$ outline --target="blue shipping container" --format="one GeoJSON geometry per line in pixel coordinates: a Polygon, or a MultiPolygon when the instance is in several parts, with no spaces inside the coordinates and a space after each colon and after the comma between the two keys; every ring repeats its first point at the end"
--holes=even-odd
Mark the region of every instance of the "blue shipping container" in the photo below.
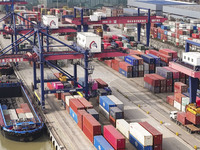
{"type": "Polygon", "coordinates": [[[120,68],[119,69],[119,73],[123,75],[128,78],[131,78],[132,76],[132,72],[127,72],[124,70],[120,68]]]}
{"type": "Polygon", "coordinates": [[[94,145],[97,150],[114,150],[114,149],[102,135],[97,135],[99,136],[94,136],[94,145]]]}
{"type": "Polygon", "coordinates": [[[153,57],[155,61],[156,66],[160,66],[160,62],[161,60],[159,59],[161,58],[152,54],[148,54],[148,56],[153,57]]]}
{"type": "Polygon", "coordinates": [[[167,35],[168,31],[167,32],[165,29],[164,34],[167,35]]]}
{"type": "Polygon", "coordinates": [[[100,96],[99,100],[99,104],[109,113],[110,109],[110,107],[116,107],[116,104],[112,101],[106,96],[100,96]]]}
{"type": "Polygon", "coordinates": [[[143,58],[144,62],[148,63],[149,64],[155,64],[155,62],[154,58],[145,54],[143,54],[142,53],[141,58],[143,58]]]}
{"type": "Polygon", "coordinates": [[[128,55],[128,57],[127,55],[124,59],[126,63],[127,61],[127,63],[132,65],[133,66],[137,66],[138,64],[138,60],[137,59],[133,57],[128,55]]]}
{"type": "Polygon", "coordinates": [[[70,115],[74,120],[77,124],[78,122],[78,118],[76,113],[70,108],[70,115]]]}
{"type": "Polygon", "coordinates": [[[129,134],[129,140],[132,145],[138,150],[153,150],[153,147],[151,146],[143,146],[133,135],[129,134]]]}

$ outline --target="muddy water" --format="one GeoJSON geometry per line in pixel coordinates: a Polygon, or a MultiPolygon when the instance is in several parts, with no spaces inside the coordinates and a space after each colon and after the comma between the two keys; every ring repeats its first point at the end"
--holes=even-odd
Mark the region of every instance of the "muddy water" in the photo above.
{"type": "Polygon", "coordinates": [[[32,142],[17,142],[9,140],[4,137],[0,134],[0,150],[55,150],[55,149],[47,136],[48,135],[44,135],[39,138],[36,140],[32,142]]]}

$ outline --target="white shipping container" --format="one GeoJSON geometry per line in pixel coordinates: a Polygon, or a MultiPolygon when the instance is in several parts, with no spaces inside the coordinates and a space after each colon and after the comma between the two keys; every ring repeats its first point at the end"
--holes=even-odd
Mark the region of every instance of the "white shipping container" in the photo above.
{"type": "Polygon", "coordinates": [[[94,12],[93,15],[95,15],[101,18],[106,18],[106,14],[102,12],[94,12]]]}
{"type": "Polygon", "coordinates": [[[186,112],[186,106],[182,105],[181,110],[182,112],[186,112]]]}
{"type": "Polygon", "coordinates": [[[71,98],[75,98],[72,96],[65,96],[65,102],[69,107],[69,101],[71,98]]]}
{"type": "Polygon", "coordinates": [[[90,21],[98,21],[99,19],[100,18],[96,15],[90,15],[90,21]]]}
{"type": "Polygon", "coordinates": [[[187,105],[190,103],[190,98],[188,97],[182,97],[182,105],[186,106],[187,105]]]}
{"type": "Polygon", "coordinates": [[[152,146],[153,144],[153,137],[147,130],[142,127],[139,123],[135,122],[136,123],[130,123],[130,134],[134,136],[143,146],[152,146]]]}
{"type": "Polygon", "coordinates": [[[124,106],[123,102],[121,102],[118,98],[113,95],[108,95],[107,97],[116,104],[119,109],[123,111],[124,111],[124,106]]]}
{"type": "Polygon", "coordinates": [[[138,65],[139,71],[143,71],[144,70],[144,66],[142,65],[138,65]]]}
{"type": "Polygon", "coordinates": [[[125,120],[123,119],[117,119],[116,122],[116,128],[128,139],[129,139],[130,127],[129,123],[125,120]]]}
{"type": "Polygon", "coordinates": [[[26,117],[25,113],[19,113],[18,116],[19,119],[26,119],[26,117]]]}
{"type": "Polygon", "coordinates": [[[109,119],[109,113],[100,105],[99,104],[99,109],[101,113],[102,113],[105,118],[106,116],[106,119],[109,119]]]}
{"type": "Polygon", "coordinates": [[[10,115],[10,119],[13,120],[18,120],[18,117],[16,112],[15,109],[8,109],[10,115]]]}
{"type": "Polygon", "coordinates": [[[181,110],[181,107],[182,105],[176,101],[174,101],[174,107],[179,110],[181,110]]]}
{"type": "Polygon", "coordinates": [[[58,17],[51,15],[43,15],[42,17],[43,23],[44,25],[49,26],[49,28],[53,29],[57,29],[58,27],[58,17]]]}
{"type": "Polygon", "coordinates": [[[83,47],[83,48],[87,48],[91,50],[90,51],[93,53],[96,53],[101,52],[101,37],[91,32],[78,32],[77,37],[77,44],[83,47]]]}
{"type": "Polygon", "coordinates": [[[29,113],[25,113],[26,117],[26,118],[31,119],[34,117],[32,113],[30,111],[29,113]]]}
{"type": "Polygon", "coordinates": [[[74,98],[83,98],[79,95],[73,95],[74,98]]]}

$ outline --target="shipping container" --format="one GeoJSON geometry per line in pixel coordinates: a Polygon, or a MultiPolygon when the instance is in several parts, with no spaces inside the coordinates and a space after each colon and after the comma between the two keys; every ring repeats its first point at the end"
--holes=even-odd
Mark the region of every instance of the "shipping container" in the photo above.
{"type": "Polygon", "coordinates": [[[76,114],[78,110],[83,109],[84,109],[84,106],[80,103],[78,99],[74,98],[72,99],[70,99],[69,104],[70,107],[76,114]]]}
{"type": "Polygon", "coordinates": [[[130,134],[134,136],[132,137],[134,137],[144,146],[152,146],[153,144],[153,137],[147,130],[142,127],[139,123],[135,122],[136,123],[130,123],[130,134]]]}
{"type": "Polygon", "coordinates": [[[58,17],[51,15],[44,15],[42,16],[43,22],[43,24],[47,26],[49,26],[49,28],[54,29],[58,29],[59,25],[58,27],[58,17]]]}
{"type": "Polygon", "coordinates": [[[75,97],[71,96],[65,96],[65,102],[68,107],[69,105],[70,99],[73,99],[75,97]]]}
{"type": "Polygon", "coordinates": [[[152,54],[146,54],[149,56],[153,58],[154,58],[154,59],[156,66],[160,66],[160,57],[156,56],[152,54]]]}
{"type": "Polygon", "coordinates": [[[129,64],[125,62],[119,62],[119,68],[120,68],[125,71],[128,72],[132,72],[132,68],[134,68],[129,64]]]}
{"type": "Polygon", "coordinates": [[[140,125],[144,128],[150,133],[152,134],[153,138],[153,145],[162,145],[162,140],[163,136],[162,133],[161,133],[147,122],[139,122],[140,125]]]}
{"type": "Polygon", "coordinates": [[[107,117],[105,118],[109,120],[109,112],[107,112],[100,104],[99,107],[99,111],[104,115],[102,116],[107,117]]]}
{"type": "Polygon", "coordinates": [[[83,129],[83,114],[87,113],[86,110],[78,110],[77,113],[78,122],[78,126],[79,126],[82,131],[83,129]]]}
{"type": "Polygon", "coordinates": [[[200,116],[198,115],[196,115],[194,114],[189,111],[187,111],[186,114],[186,119],[196,125],[199,125],[200,123],[200,116]]]}
{"type": "Polygon", "coordinates": [[[132,78],[133,77],[132,73],[133,75],[132,71],[130,71],[128,72],[120,68],[119,69],[119,73],[128,78],[132,78]]]}
{"type": "Polygon", "coordinates": [[[155,64],[155,62],[154,58],[145,54],[143,54],[142,53],[141,58],[143,58],[143,61],[149,64],[155,64]]]}
{"type": "Polygon", "coordinates": [[[170,95],[168,96],[167,97],[167,103],[171,105],[172,106],[174,106],[174,98],[175,100],[174,95],[170,95]]]}
{"type": "Polygon", "coordinates": [[[99,120],[99,114],[95,109],[91,108],[90,108],[86,110],[88,111],[87,112],[93,116],[98,122],[99,120]]]}
{"type": "Polygon", "coordinates": [[[121,109],[120,109],[117,107],[111,107],[110,109],[110,113],[109,111],[110,116],[114,118],[115,120],[118,119],[123,119],[124,115],[124,114],[121,109]]]}
{"type": "Polygon", "coordinates": [[[83,115],[83,125],[85,125],[89,130],[89,131],[93,133],[93,135],[100,135],[101,133],[101,125],[91,114],[85,113],[83,115]]]}
{"type": "Polygon", "coordinates": [[[177,115],[177,122],[178,120],[181,124],[185,125],[190,124],[192,123],[190,122],[186,119],[186,113],[184,112],[178,112],[177,115]]]}
{"type": "Polygon", "coordinates": [[[101,88],[108,87],[108,84],[101,79],[99,77],[98,79],[94,79],[97,83],[98,84],[98,88],[101,88]]]}
{"type": "Polygon", "coordinates": [[[114,150],[114,149],[102,135],[97,135],[99,136],[94,136],[94,145],[97,150],[114,150]]]}
{"type": "Polygon", "coordinates": [[[112,145],[115,150],[125,149],[125,145],[126,143],[125,139],[123,135],[116,130],[118,129],[116,129],[111,125],[104,125],[103,130],[103,134],[106,140],[112,145]]]}
{"type": "Polygon", "coordinates": [[[78,99],[82,105],[83,105],[85,109],[93,108],[93,105],[90,103],[92,102],[90,102],[83,97],[79,98],[78,99]]]}
{"type": "Polygon", "coordinates": [[[167,79],[172,79],[172,72],[162,67],[156,67],[156,73],[161,76],[167,79]]]}
{"type": "Polygon", "coordinates": [[[137,138],[135,138],[130,132],[129,137],[129,142],[138,150],[153,150],[153,147],[151,146],[145,146],[138,141],[137,138]]]}
{"type": "Polygon", "coordinates": [[[181,110],[181,105],[182,107],[181,103],[180,103],[176,101],[174,101],[174,107],[179,110],[181,110]]]}
{"type": "Polygon", "coordinates": [[[117,105],[117,107],[123,111],[124,111],[124,106],[123,102],[121,102],[118,98],[113,95],[108,95],[107,97],[113,102],[117,105]]]}
{"type": "Polygon", "coordinates": [[[183,93],[187,92],[188,86],[185,84],[181,82],[175,82],[174,87],[174,92],[177,93],[183,93]]]}
{"type": "Polygon", "coordinates": [[[159,79],[153,76],[153,74],[146,74],[144,77],[144,81],[153,86],[156,86],[157,87],[161,85],[161,83],[159,79]]]}
{"type": "Polygon", "coordinates": [[[129,138],[130,126],[128,122],[126,120],[122,119],[117,119],[116,122],[116,127],[128,140],[129,138]]]}
{"type": "Polygon", "coordinates": [[[173,79],[179,79],[180,76],[179,71],[175,70],[175,69],[168,67],[162,67],[168,70],[173,73],[173,79]]]}
{"type": "Polygon", "coordinates": [[[133,57],[137,59],[138,61],[138,65],[143,65],[144,61],[142,60],[144,59],[136,55],[130,55],[133,57]]]}
{"type": "Polygon", "coordinates": [[[135,58],[129,55],[124,58],[125,62],[133,66],[137,66],[138,64],[138,60],[135,58]]]}
{"type": "Polygon", "coordinates": [[[94,53],[101,52],[101,37],[91,32],[78,32],[77,37],[77,44],[85,48],[89,48],[90,50],[90,52],[94,53]]]}
{"type": "Polygon", "coordinates": [[[106,96],[100,96],[99,100],[99,104],[108,112],[110,111],[110,107],[116,107],[117,105],[106,96]]]}

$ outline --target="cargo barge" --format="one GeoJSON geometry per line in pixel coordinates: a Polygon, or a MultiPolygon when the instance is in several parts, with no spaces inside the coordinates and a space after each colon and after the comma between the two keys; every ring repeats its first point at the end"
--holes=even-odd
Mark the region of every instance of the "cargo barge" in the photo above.
{"type": "Polygon", "coordinates": [[[0,120],[1,132],[3,136],[11,140],[23,142],[29,142],[34,140],[38,138],[42,135],[44,127],[44,124],[41,119],[36,112],[32,104],[32,102],[26,88],[23,83],[19,80],[17,79],[15,75],[9,75],[5,76],[5,75],[0,77],[0,120]]]}

